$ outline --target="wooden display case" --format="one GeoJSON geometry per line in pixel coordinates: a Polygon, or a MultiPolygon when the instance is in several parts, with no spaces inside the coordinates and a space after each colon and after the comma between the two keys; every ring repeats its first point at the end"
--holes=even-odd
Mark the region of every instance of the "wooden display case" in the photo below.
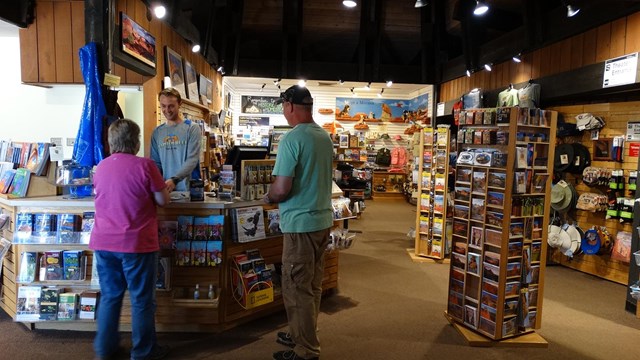
{"type": "Polygon", "coordinates": [[[557,112],[514,108],[472,110],[462,114],[458,137],[459,147],[454,200],[453,241],[451,260],[448,304],[447,313],[452,320],[489,338],[498,340],[532,332],[541,326],[548,222],[550,209],[551,171],[553,165],[557,112]]]}
{"type": "Polygon", "coordinates": [[[403,188],[406,178],[406,173],[400,172],[374,171],[372,179],[372,196],[374,199],[398,199],[404,197],[403,188]]]}
{"type": "Polygon", "coordinates": [[[422,128],[420,145],[421,153],[418,166],[418,195],[416,220],[415,255],[438,259],[443,259],[447,251],[447,246],[449,235],[450,221],[447,207],[449,168],[449,142],[450,136],[448,127],[429,128],[422,128]]]}

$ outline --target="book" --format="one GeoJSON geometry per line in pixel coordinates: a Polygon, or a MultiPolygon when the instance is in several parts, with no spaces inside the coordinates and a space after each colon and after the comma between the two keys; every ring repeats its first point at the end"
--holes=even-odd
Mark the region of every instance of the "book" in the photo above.
{"type": "Polygon", "coordinates": [[[31,173],[30,171],[24,168],[17,169],[12,182],[8,191],[12,195],[18,197],[22,197],[26,196],[30,179],[31,173]]]}
{"type": "Polygon", "coordinates": [[[224,233],[224,215],[209,215],[209,222],[210,226],[208,239],[213,240],[222,241],[224,233]]]}
{"type": "Polygon", "coordinates": [[[207,255],[207,266],[216,266],[221,264],[223,260],[222,247],[222,240],[208,240],[207,243],[206,253],[207,255]]]}
{"type": "Polygon", "coordinates": [[[193,234],[194,216],[186,216],[182,215],[177,217],[178,225],[178,240],[193,240],[193,234]]]}
{"type": "Polygon", "coordinates": [[[209,223],[209,217],[197,216],[193,218],[193,240],[206,240],[208,237],[210,224],[209,223]]]}
{"type": "Polygon", "coordinates": [[[80,215],[67,213],[65,214],[58,214],[56,222],[57,229],[58,243],[78,243],[79,239],[80,232],[82,224],[82,219],[80,215]]]}
{"type": "Polygon", "coordinates": [[[42,289],[40,286],[19,286],[18,290],[16,308],[16,321],[38,321],[40,318],[40,301],[42,289]]]}
{"type": "Polygon", "coordinates": [[[53,320],[57,320],[58,305],[58,301],[61,289],[54,287],[47,287],[42,289],[40,301],[40,314],[39,319],[44,321],[53,320]]]}
{"type": "Polygon", "coordinates": [[[196,266],[206,266],[207,264],[206,251],[207,241],[195,240],[191,242],[191,265],[196,266]]]}
{"type": "Polygon", "coordinates": [[[18,276],[15,282],[22,283],[32,283],[35,279],[36,274],[37,252],[22,252],[20,258],[20,263],[18,276]]]}
{"type": "Polygon", "coordinates": [[[58,320],[63,321],[75,320],[77,311],[78,301],[78,294],[76,293],[66,292],[68,293],[62,293],[59,295],[58,310],[58,320]]]}
{"type": "Polygon", "coordinates": [[[158,237],[160,249],[174,249],[177,240],[178,226],[178,221],[158,221],[158,237]]]}
{"type": "Polygon", "coordinates": [[[171,257],[158,257],[158,269],[157,274],[156,289],[161,289],[166,290],[170,289],[171,267],[171,257]]]}
{"type": "Polygon", "coordinates": [[[55,214],[47,213],[35,213],[33,220],[33,227],[32,236],[52,238],[56,236],[56,221],[57,217],[55,214]]]}
{"type": "Polygon", "coordinates": [[[16,170],[12,169],[8,169],[10,170],[7,170],[3,173],[2,174],[0,178],[0,192],[4,194],[5,194],[9,191],[11,183],[12,183],[16,170]]]}
{"type": "Polygon", "coordinates": [[[62,251],[53,251],[45,251],[44,254],[45,280],[63,280],[63,266],[62,262],[63,260],[62,255],[62,251]]]}
{"type": "Polygon", "coordinates": [[[262,206],[254,206],[252,207],[240,208],[232,210],[236,213],[237,219],[237,226],[238,242],[242,243],[247,242],[264,239],[266,237],[264,221],[264,211],[262,206]]]}
{"type": "Polygon", "coordinates": [[[273,236],[282,234],[280,226],[280,220],[279,209],[275,208],[277,209],[272,209],[266,210],[266,215],[267,225],[265,231],[268,236],[273,236]]]}
{"type": "Polygon", "coordinates": [[[83,258],[83,250],[64,250],[63,253],[63,280],[82,280],[84,277],[84,272],[82,268],[83,258]]]}
{"type": "Polygon", "coordinates": [[[82,217],[81,230],[81,235],[80,233],[81,238],[80,242],[84,244],[89,244],[90,236],[94,226],[95,222],[95,212],[84,212],[82,217]]]}
{"type": "Polygon", "coordinates": [[[179,266],[191,266],[191,241],[179,241],[176,243],[175,260],[175,264],[179,266]]]}
{"type": "Polygon", "coordinates": [[[91,320],[96,320],[96,312],[99,301],[100,292],[93,290],[84,290],[80,295],[79,306],[78,319],[91,320]]]}

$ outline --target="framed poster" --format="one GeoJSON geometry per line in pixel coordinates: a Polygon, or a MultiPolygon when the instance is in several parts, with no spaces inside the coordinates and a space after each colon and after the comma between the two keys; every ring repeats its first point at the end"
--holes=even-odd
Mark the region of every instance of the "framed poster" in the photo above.
{"type": "Polygon", "coordinates": [[[171,49],[167,46],[165,46],[165,53],[166,59],[165,64],[166,64],[165,68],[166,76],[170,76],[172,87],[176,89],[180,94],[182,98],[187,98],[186,93],[185,82],[185,78],[183,68],[183,64],[182,57],[178,53],[171,49]]]}
{"type": "Polygon", "coordinates": [[[604,160],[602,161],[612,160],[611,154],[612,144],[612,138],[602,138],[593,141],[593,160],[604,160]]]}
{"type": "Polygon", "coordinates": [[[282,103],[276,105],[275,101],[279,99],[279,97],[267,96],[249,96],[241,95],[241,112],[249,114],[282,114],[282,103]]]}
{"type": "Polygon", "coordinates": [[[211,80],[206,77],[202,74],[200,74],[199,81],[199,93],[201,96],[205,96],[208,104],[212,102],[213,94],[213,84],[211,80]]]}
{"type": "Polygon", "coordinates": [[[197,74],[192,64],[189,61],[185,60],[184,63],[184,70],[186,90],[187,95],[188,99],[198,102],[199,97],[198,91],[197,74]]]}
{"type": "Polygon", "coordinates": [[[156,45],[155,37],[148,32],[125,14],[121,12],[121,33],[122,51],[150,66],[154,68],[156,67],[156,45]]]}

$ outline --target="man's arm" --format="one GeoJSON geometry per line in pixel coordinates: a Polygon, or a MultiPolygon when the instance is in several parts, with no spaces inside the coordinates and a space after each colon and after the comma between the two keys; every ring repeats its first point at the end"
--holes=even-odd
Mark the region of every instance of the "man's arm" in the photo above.
{"type": "Polygon", "coordinates": [[[278,203],[286,200],[292,187],[293,177],[283,176],[277,176],[272,184],[271,184],[269,192],[265,195],[264,200],[267,203],[278,203]]]}
{"type": "Polygon", "coordinates": [[[201,136],[200,127],[196,125],[191,125],[189,132],[189,138],[187,142],[187,156],[185,161],[179,171],[175,174],[166,174],[177,178],[180,180],[180,181],[185,178],[191,175],[191,174],[198,164],[200,159],[199,158],[200,153],[201,149],[201,136]]]}

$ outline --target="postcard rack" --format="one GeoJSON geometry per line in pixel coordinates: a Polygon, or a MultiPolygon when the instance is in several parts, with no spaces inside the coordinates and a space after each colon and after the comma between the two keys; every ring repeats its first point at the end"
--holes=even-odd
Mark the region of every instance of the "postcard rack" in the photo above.
{"type": "Polygon", "coordinates": [[[437,128],[426,127],[421,130],[421,155],[418,162],[418,196],[416,216],[415,255],[436,259],[443,259],[448,250],[447,241],[450,230],[447,202],[449,163],[449,142],[450,136],[448,127],[441,126],[437,128]]]}
{"type": "Polygon", "coordinates": [[[456,167],[453,220],[453,244],[451,258],[447,315],[453,321],[495,341],[533,332],[541,326],[547,231],[551,184],[550,170],[553,166],[557,113],[538,109],[518,108],[493,108],[462,112],[457,138],[459,151],[456,167]]]}

